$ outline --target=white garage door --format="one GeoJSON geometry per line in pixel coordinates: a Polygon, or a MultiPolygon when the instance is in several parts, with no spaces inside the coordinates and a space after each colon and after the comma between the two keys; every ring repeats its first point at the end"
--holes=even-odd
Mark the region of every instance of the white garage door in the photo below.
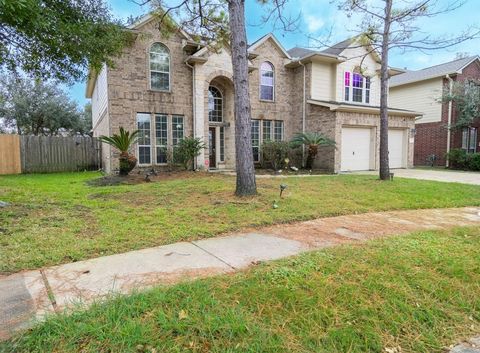
{"type": "Polygon", "coordinates": [[[370,170],[371,150],[371,129],[367,128],[342,128],[341,160],[341,171],[370,170]]]}
{"type": "Polygon", "coordinates": [[[405,144],[404,137],[405,135],[404,130],[390,129],[389,131],[388,138],[389,160],[389,164],[390,168],[405,168],[404,159],[405,144]]]}

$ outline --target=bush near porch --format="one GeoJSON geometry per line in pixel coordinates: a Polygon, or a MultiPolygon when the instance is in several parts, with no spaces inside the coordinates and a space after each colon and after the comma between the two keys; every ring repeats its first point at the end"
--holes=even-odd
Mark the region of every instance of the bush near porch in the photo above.
{"type": "Polygon", "coordinates": [[[155,182],[126,185],[98,187],[87,185],[87,181],[98,178],[102,175],[93,171],[83,173],[37,174],[0,177],[0,200],[8,202],[10,206],[0,209],[0,272],[7,273],[80,260],[175,242],[208,237],[243,228],[305,220],[321,217],[386,210],[452,207],[480,205],[480,186],[396,178],[393,182],[379,182],[376,176],[345,175],[278,178],[257,178],[259,196],[247,198],[234,197],[235,177],[204,173],[186,173],[155,182]],[[288,185],[283,199],[279,199],[279,186],[283,183],[288,185]],[[276,210],[272,206],[275,200],[278,206],[276,210]]]}

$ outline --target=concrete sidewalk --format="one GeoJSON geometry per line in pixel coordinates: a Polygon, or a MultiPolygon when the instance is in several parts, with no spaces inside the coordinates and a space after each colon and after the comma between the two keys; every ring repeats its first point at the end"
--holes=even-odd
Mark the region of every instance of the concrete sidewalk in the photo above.
{"type": "Polygon", "coordinates": [[[414,231],[434,229],[445,229],[457,226],[480,225],[480,207],[467,207],[466,208],[399,211],[353,215],[325,218],[304,222],[260,228],[247,232],[191,242],[184,242],[88,260],[22,273],[0,278],[0,339],[7,339],[15,332],[29,327],[36,320],[41,320],[46,314],[64,310],[79,302],[86,304],[112,293],[125,293],[158,285],[166,285],[197,278],[233,272],[259,262],[287,257],[306,251],[343,244],[360,242],[384,236],[409,233],[414,231]]]}

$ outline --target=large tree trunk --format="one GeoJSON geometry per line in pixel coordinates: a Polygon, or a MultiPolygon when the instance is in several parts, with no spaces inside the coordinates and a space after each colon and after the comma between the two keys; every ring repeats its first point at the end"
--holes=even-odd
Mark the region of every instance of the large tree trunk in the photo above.
{"type": "Polygon", "coordinates": [[[232,59],[234,91],[235,119],[235,137],[236,159],[236,195],[241,196],[256,194],[256,184],[251,139],[251,112],[248,79],[248,67],[247,44],[245,24],[244,4],[244,0],[229,0],[229,19],[231,35],[232,59]]]}
{"type": "Polygon", "coordinates": [[[388,180],[390,177],[388,144],[388,71],[388,58],[390,33],[392,2],[394,0],[385,0],[385,17],[384,28],[382,38],[382,49],[381,66],[380,81],[381,85],[380,108],[380,161],[379,176],[381,180],[388,180]]]}

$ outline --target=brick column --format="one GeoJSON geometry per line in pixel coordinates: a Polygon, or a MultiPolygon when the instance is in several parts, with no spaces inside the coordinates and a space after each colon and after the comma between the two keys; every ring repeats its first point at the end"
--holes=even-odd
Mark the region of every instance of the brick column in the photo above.
{"type": "MultiPolygon", "coordinates": [[[[195,98],[194,103],[194,110],[195,112],[194,117],[195,121],[194,123],[195,129],[194,134],[196,138],[200,138],[206,145],[207,141],[205,135],[205,118],[204,114],[205,110],[205,99],[204,95],[205,83],[205,79],[204,68],[202,64],[195,64],[194,77],[194,87],[193,89],[195,98]]],[[[201,169],[205,169],[205,150],[202,150],[200,154],[196,159],[197,168],[201,169]]]]}

